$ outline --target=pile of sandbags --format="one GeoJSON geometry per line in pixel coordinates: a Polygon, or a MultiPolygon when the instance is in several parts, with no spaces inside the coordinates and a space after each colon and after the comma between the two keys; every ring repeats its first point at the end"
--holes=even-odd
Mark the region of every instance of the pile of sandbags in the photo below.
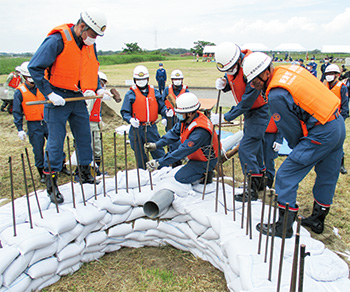
{"type": "MultiPolygon", "coordinates": [[[[255,229],[256,223],[260,222],[262,205],[260,201],[252,203],[252,240],[246,234],[246,218],[244,218],[244,228],[241,228],[242,204],[236,201],[235,208],[236,221],[233,221],[233,191],[231,186],[225,184],[226,202],[225,207],[222,185],[219,185],[217,208],[216,213],[216,183],[209,184],[203,201],[202,198],[203,185],[181,185],[174,180],[174,174],[178,169],[164,168],[153,174],[153,191],[149,183],[149,173],[140,169],[140,177],[141,193],[139,189],[136,170],[128,170],[128,183],[125,172],[117,172],[117,193],[115,187],[115,178],[107,178],[96,187],[96,195],[94,185],[83,185],[84,195],[79,184],[74,184],[74,209],[71,183],[59,187],[66,203],[58,206],[58,213],[55,205],[49,201],[45,191],[39,191],[38,196],[42,212],[40,213],[34,195],[30,199],[32,221],[28,216],[26,198],[15,199],[16,221],[16,237],[12,222],[11,203],[0,208],[0,239],[3,247],[0,251],[0,292],[9,291],[24,291],[39,290],[56,282],[62,276],[76,272],[83,264],[100,258],[106,253],[116,251],[123,247],[159,246],[168,244],[182,250],[187,251],[209,262],[224,273],[230,291],[276,291],[279,258],[281,242],[280,238],[275,239],[272,281],[267,281],[268,262],[264,263],[264,252],[257,254],[259,233],[255,229]],[[157,191],[164,188],[174,191],[174,200],[155,220],[144,215],[143,206],[157,191]]],[[[321,243],[311,238],[309,233],[302,227],[300,241],[305,244],[311,256],[306,258],[304,285],[304,292],[315,288],[319,292],[328,291],[346,291],[350,286],[348,275],[348,265],[321,243]]],[[[286,240],[282,278],[281,283],[282,291],[289,288],[294,244],[294,238],[286,240]]],[[[241,193],[243,189],[235,188],[235,194],[241,193]]],[[[265,208],[264,221],[267,222],[267,208],[265,208]]],[[[262,251],[267,238],[263,236],[262,251]]]]}

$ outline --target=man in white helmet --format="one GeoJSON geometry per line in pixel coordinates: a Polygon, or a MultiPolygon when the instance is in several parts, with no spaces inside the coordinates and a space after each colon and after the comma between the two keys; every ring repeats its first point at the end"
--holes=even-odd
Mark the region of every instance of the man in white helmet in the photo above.
{"type": "MultiPolygon", "coordinates": [[[[240,142],[239,155],[242,170],[244,173],[245,163],[247,166],[247,172],[252,171],[252,200],[257,200],[258,196],[258,191],[262,189],[262,182],[263,172],[265,169],[263,161],[263,145],[265,130],[269,121],[267,100],[259,91],[251,87],[243,75],[242,62],[252,52],[248,50],[242,50],[235,44],[229,42],[225,42],[218,45],[215,53],[217,69],[225,74],[225,77],[216,79],[216,88],[225,92],[231,91],[237,105],[232,107],[229,112],[223,114],[221,121],[232,121],[242,114],[244,114],[244,136],[240,142]]],[[[219,120],[219,114],[211,114],[211,120],[213,124],[218,124],[219,120]]],[[[242,201],[243,194],[235,196],[235,200],[242,201]]],[[[247,194],[244,194],[246,197],[246,202],[248,201],[247,194]]]]}
{"type": "Polygon", "coordinates": [[[2,104],[1,107],[1,111],[5,111],[7,106],[7,109],[8,113],[12,114],[13,103],[14,93],[18,85],[19,85],[24,82],[24,78],[21,76],[20,71],[20,66],[17,66],[14,71],[9,74],[6,80],[4,85],[5,87],[4,93],[7,95],[7,99],[4,99],[2,104]]]}
{"type": "Polygon", "coordinates": [[[29,71],[38,88],[46,98],[53,103],[44,106],[44,117],[48,125],[49,135],[46,148],[49,154],[51,174],[48,167],[47,159],[45,155],[45,168],[44,172],[47,176],[47,192],[52,198],[53,188],[50,183],[50,174],[53,178],[55,187],[57,187],[57,174],[62,168],[63,149],[66,133],[66,122],[69,122],[76,144],[76,150],[79,161],[83,183],[94,183],[90,170],[90,165],[92,158],[91,140],[88,114],[85,101],[66,102],[64,98],[77,97],[84,95],[92,95],[96,93],[103,96],[105,92],[102,88],[98,78],[99,63],[97,59],[96,47],[95,43],[97,36],[103,36],[107,24],[105,15],[100,9],[90,8],[81,13],[78,21],[75,25],[71,23],[58,26],[50,31],[47,37],[37,50],[29,64],[29,71]]]}
{"type": "MultiPolygon", "coordinates": [[[[25,82],[17,87],[14,94],[13,109],[14,124],[15,124],[18,131],[18,136],[20,140],[24,141],[28,135],[29,141],[32,146],[33,154],[34,152],[35,166],[37,167],[40,177],[40,182],[45,184],[45,175],[43,174],[44,164],[44,149],[45,141],[48,136],[48,130],[46,122],[44,120],[44,105],[34,105],[30,106],[26,105],[26,102],[42,100],[46,100],[40,91],[39,91],[30,75],[28,68],[29,62],[24,62],[19,68],[21,74],[25,80],[25,82]],[[23,128],[23,114],[27,122],[27,135],[23,128]]],[[[64,166],[64,171],[69,174],[68,170],[64,166]]]]}
{"type": "MultiPolygon", "coordinates": [[[[134,151],[136,157],[137,154],[138,168],[146,169],[143,162],[147,162],[147,157],[143,147],[145,142],[157,142],[160,138],[156,122],[159,114],[165,119],[167,114],[167,109],[159,91],[152,86],[148,84],[149,80],[149,73],[147,68],[143,65],[139,65],[134,68],[133,75],[134,83],[135,83],[125,95],[120,112],[124,120],[130,124],[129,136],[131,147],[134,151]],[[134,143],[136,138],[136,146],[134,143]]],[[[159,149],[156,151],[152,152],[152,157],[155,159],[162,157],[165,153],[163,149],[159,149]]]]}
{"type": "MultiPolygon", "coordinates": [[[[322,233],[324,229],[324,222],[330,208],[339,174],[345,136],[345,128],[344,121],[339,112],[339,99],[305,69],[297,65],[282,66],[274,68],[270,57],[264,53],[256,52],[248,56],[243,63],[244,74],[253,87],[265,93],[268,97],[271,114],[279,130],[288,143],[292,151],[277,171],[275,184],[276,194],[278,194],[279,212],[279,218],[276,224],[276,236],[281,237],[282,233],[284,217],[287,216],[287,229],[286,238],[293,237],[293,225],[298,209],[296,202],[298,185],[313,167],[316,173],[316,180],[313,188],[314,204],[311,216],[302,220],[302,225],[310,227],[316,233],[322,233]],[[287,202],[289,205],[289,213],[285,214],[287,202]]],[[[263,224],[263,233],[267,234],[267,225],[263,224]]],[[[256,227],[260,230],[260,224],[256,227]]]]}
{"type": "Polygon", "coordinates": [[[161,167],[168,166],[186,157],[189,159],[188,163],[178,170],[174,178],[181,183],[193,183],[199,181],[204,183],[208,159],[210,160],[207,183],[212,183],[213,170],[217,162],[218,153],[219,149],[218,144],[218,138],[215,131],[213,134],[213,126],[209,119],[203,114],[198,111],[200,104],[197,97],[192,93],[188,92],[181,95],[177,98],[175,111],[179,122],[159,140],[154,143],[148,143],[144,146],[147,151],[153,152],[177,141],[181,140],[180,146],[172,152],[169,152],[163,157],[147,162],[146,166],[150,172],[161,167]],[[213,146],[210,150],[211,137],[214,133],[213,146]]]}
{"type": "MultiPolygon", "coordinates": [[[[184,85],[183,82],[184,76],[181,70],[177,69],[172,71],[171,75],[171,79],[172,83],[164,89],[162,97],[167,107],[168,111],[167,119],[162,121],[163,125],[166,127],[166,131],[168,131],[174,126],[177,121],[177,119],[174,113],[174,109],[178,96],[186,92],[189,92],[187,85],[184,85]]],[[[169,145],[169,150],[170,152],[178,148],[180,141],[178,141],[169,145]]],[[[174,163],[173,167],[180,165],[181,161],[174,163]]]]}
{"type": "MultiPolygon", "coordinates": [[[[344,83],[340,81],[339,82],[340,72],[340,68],[335,64],[331,64],[326,67],[324,74],[325,76],[325,80],[324,82],[329,89],[340,99],[339,111],[345,121],[349,116],[349,102],[348,89],[344,83]]],[[[344,164],[344,151],[343,154],[341,164],[340,173],[344,174],[348,174],[344,164]]]]}

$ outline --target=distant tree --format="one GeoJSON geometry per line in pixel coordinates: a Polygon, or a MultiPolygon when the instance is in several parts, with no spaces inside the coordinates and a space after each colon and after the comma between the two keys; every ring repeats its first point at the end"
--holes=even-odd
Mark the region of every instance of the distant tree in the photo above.
{"type": "Polygon", "coordinates": [[[204,41],[198,41],[193,43],[196,45],[192,48],[190,50],[196,54],[198,53],[201,57],[203,55],[203,51],[205,46],[210,45],[215,45],[215,43],[204,41]]]}
{"type": "Polygon", "coordinates": [[[126,48],[123,48],[123,52],[126,53],[130,54],[131,53],[138,53],[142,52],[142,50],[138,44],[137,42],[135,43],[125,43],[126,48]]]}

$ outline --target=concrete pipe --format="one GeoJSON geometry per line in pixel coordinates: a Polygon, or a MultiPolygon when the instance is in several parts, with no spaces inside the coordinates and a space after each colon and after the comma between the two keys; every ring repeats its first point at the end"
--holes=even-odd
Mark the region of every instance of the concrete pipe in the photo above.
{"type": "Polygon", "coordinates": [[[155,218],[161,214],[166,208],[170,206],[174,199],[174,192],[170,190],[166,189],[161,189],[154,194],[149,201],[146,202],[143,207],[143,210],[146,216],[150,218],[155,218]]]}

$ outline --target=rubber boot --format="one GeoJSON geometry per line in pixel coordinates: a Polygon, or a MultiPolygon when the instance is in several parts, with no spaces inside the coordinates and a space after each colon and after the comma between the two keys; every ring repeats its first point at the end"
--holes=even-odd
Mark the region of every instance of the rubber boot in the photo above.
{"type": "Polygon", "coordinates": [[[39,166],[37,169],[39,173],[40,177],[40,183],[45,184],[46,182],[46,178],[44,173],[43,172],[43,168],[39,168],[39,166]]]}
{"type": "Polygon", "coordinates": [[[329,212],[330,208],[331,207],[326,207],[319,205],[315,200],[314,202],[312,214],[312,215],[308,217],[301,220],[301,225],[305,227],[310,227],[312,231],[318,234],[322,233],[324,229],[324,223],[325,219],[329,212]]]}
{"type": "MultiPolygon", "coordinates": [[[[258,198],[258,193],[260,188],[261,182],[261,177],[252,177],[251,188],[251,201],[256,201],[258,198]]],[[[246,188],[245,194],[240,194],[235,196],[235,200],[239,202],[243,202],[243,195],[245,195],[245,202],[248,202],[248,196],[249,198],[248,192],[248,188],[246,188]]]]}
{"type": "Polygon", "coordinates": [[[342,158],[340,172],[342,174],[347,174],[347,171],[344,165],[344,155],[342,158]]]}
{"type": "MultiPolygon", "coordinates": [[[[209,171],[208,170],[207,179],[207,184],[212,183],[214,174],[213,171],[213,170],[209,171]]],[[[202,179],[201,179],[199,183],[202,184],[206,183],[205,182],[205,174],[202,179]]]]}
{"type": "Polygon", "coordinates": [[[82,181],[83,185],[85,183],[94,184],[94,178],[91,173],[91,169],[90,165],[81,165],[80,168],[82,181]]]}
{"type": "MultiPolygon", "coordinates": [[[[283,225],[285,213],[285,209],[280,207],[278,208],[279,214],[279,218],[275,225],[275,236],[282,238],[283,229],[283,225]]],[[[294,211],[289,210],[288,212],[287,225],[286,234],[286,238],[291,238],[293,235],[293,224],[297,215],[297,211],[298,210],[294,211]]],[[[262,230],[262,234],[267,235],[268,228],[268,224],[263,224],[262,230]]],[[[273,229],[273,224],[271,223],[269,227],[269,234],[271,237],[273,229]]],[[[256,230],[260,232],[260,224],[259,222],[256,226],[256,230]]]]}
{"type": "Polygon", "coordinates": [[[62,163],[62,168],[60,172],[60,173],[70,176],[71,173],[70,172],[66,166],[65,161],[65,159],[62,163]]]}
{"type": "Polygon", "coordinates": [[[45,175],[46,179],[47,190],[48,196],[49,196],[52,203],[55,203],[55,197],[56,195],[56,200],[58,204],[60,204],[64,202],[64,199],[62,195],[59,191],[57,184],[57,174],[58,173],[54,172],[51,174],[52,175],[48,174],[45,175]],[[52,176],[52,181],[51,183],[51,179],[50,176],[52,176]],[[53,186],[52,184],[53,181],[53,186]]]}

